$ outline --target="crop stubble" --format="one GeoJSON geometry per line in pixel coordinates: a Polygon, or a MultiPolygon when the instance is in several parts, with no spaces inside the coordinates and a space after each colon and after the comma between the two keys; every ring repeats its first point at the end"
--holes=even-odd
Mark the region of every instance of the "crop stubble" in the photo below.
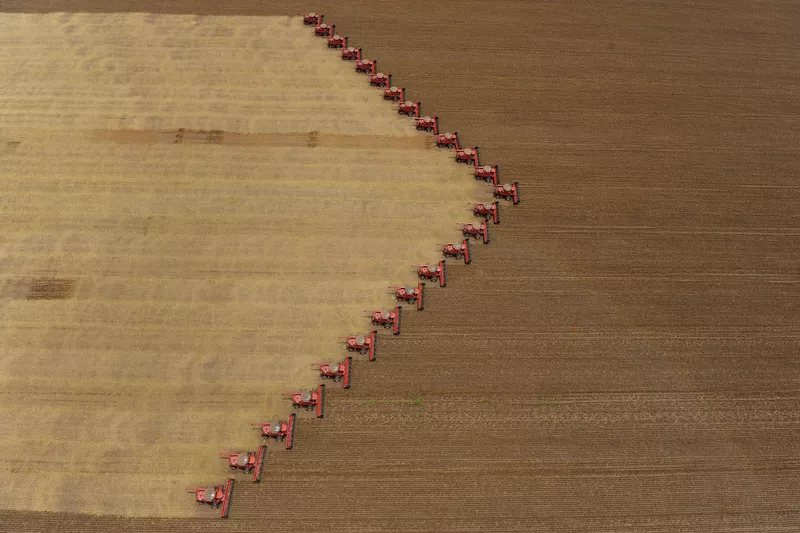
{"type": "Polygon", "coordinates": [[[254,449],[258,438],[248,422],[285,416],[290,409],[281,392],[311,386],[318,380],[309,363],[339,360],[345,353],[336,336],[368,331],[363,309],[388,307],[394,303],[387,285],[415,280],[412,263],[436,260],[436,244],[452,234],[476,191],[463,183],[470,175],[396,114],[354,71],[312,37],[297,19],[128,15],[2,15],[5,84],[1,117],[3,140],[17,144],[4,158],[2,202],[4,214],[0,365],[3,386],[0,500],[4,508],[146,516],[192,516],[196,511],[183,487],[216,482],[228,473],[216,451],[254,449]]]}
{"type": "MultiPolygon", "coordinates": [[[[301,428],[302,449],[275,458],[266,471],[270,484],[237,493],[231,523],[106,521],[67,516],[66,530],[112,527],[120,531],[257,529],[265,524],[300,531],[548,531],[705,532],[796,531],[800,526],[798,511],[798,354],[799,200],[798,182],[798,7],[790,2],[720,3],[472,2],[453,6],[408,2],[401,21],[388,1],[349,6],[325,1],[314,5],[373,55],[450,127],[481,147],[484,160],[501,162],[503,174],[523,181],[523,204],[505,216],[490,248],[478,250],[473,267],[454,271],[448,290],[431,295],[424,315],[409,316],[404,337],[385,345],[382,360],[359,371],[359,387],[332,399],[326,424],[301,428]],[[333,456],[341,459],[343,470],[329,467],[333,456]],[[475,35],[489,35],[476,48],[475,35]]],[[[163,9],[256,13],[262,5],[176,2],[163,9]]],[[[12,517],[37,530],[56,517],[25,514],[12,517]]],[[[298,11],[280,1],[269,9],[298,11]]]]}

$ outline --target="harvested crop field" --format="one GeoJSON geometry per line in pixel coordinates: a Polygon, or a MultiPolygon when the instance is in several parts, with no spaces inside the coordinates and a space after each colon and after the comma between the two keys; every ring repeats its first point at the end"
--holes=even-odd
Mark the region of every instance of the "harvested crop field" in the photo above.
{"type": "Polygon", "coordinates": [[[377,96],[358,73],[315,40],[296,18],[210,17],[129,14],[27,15],[0,15],[0,61],[5,79],[0,116],[3,142],[2,241],[0,380],[3,384],[0,499],[4,508],[149,516],[193,516],[198,510],[186,501],[185,487],[217,482],[228,473],[217,452],[254,450],[259,438],[249,421],[285,417],[291,409],[281,393],[310,387],[319,381],[311,363],[339,361],[345,352],[336,336],[368,332],[364,309],[394,306],[388,285],[416,282],[413,263],[438,260],[436,245],[451,236],[477,190],[468,170],[456,165],[377,96]]]}
{"type": "MultiPolygon", "coordinates": [[[[321,1],[307,8],[321,11],[440,119],[523,185],[523,204],[506,212],[490,246],[476,252],[473,265],[452,275],[447,289],[431,296],[424,312],[407,319],[405,333],[386,347],[381,360],[359,371],[359,384],[347,395],[331,399],[325,422],[301,427],[297,438],[305,446],[272,460],[259,487],[242,486],[234,498],[229,521],[146,521],[35,513],[0,513],[8,529],[78,531],[263,530],[265,526],[295,531],[463,531],[712,532],[794,532],[800,529],[800,357],[800,183],[799,122],[800,8],[793,2],[473,2],[449,5],[409,1],[398,18],[395,2],[379,1],[348,4],[321,1]]],[[[103,9],[244,14],[295,13],[295,2],[243,3],[117,1],[103,2],[103,9]]],[[[11,2],[12,9],[100,10],[100,2],[11,2]]]]}

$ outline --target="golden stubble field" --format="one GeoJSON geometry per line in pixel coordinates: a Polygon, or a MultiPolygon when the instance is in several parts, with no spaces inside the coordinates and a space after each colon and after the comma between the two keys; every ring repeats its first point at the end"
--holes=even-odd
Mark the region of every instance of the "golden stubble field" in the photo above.
{"type": "Polygon", "coordinates": [[[370,330],[362,310],[392,305],[388,286],[415,280],[411,264],[438,259],[436,244],[458,237],[456,223],[469,220],[468,204],[480,196],[468,170],[452,163],[450,152],[439,152],[357,74],[295,17],[214,17],[125,14],[2,15],[0,19],[0,213],[0,506],[7,509],[120,514],[130,516],[192,516],[197,509],[183,488],[220,481],[229,473],[217,451],[254,449],[259,439],[247,422],[287,414],[291,409],[280,393],[317,383],[310,362],[336,360],[345,353],[336,336],[370,330]],[[211,134],[176,135],[177,129],[218,131],[211,134]]]}

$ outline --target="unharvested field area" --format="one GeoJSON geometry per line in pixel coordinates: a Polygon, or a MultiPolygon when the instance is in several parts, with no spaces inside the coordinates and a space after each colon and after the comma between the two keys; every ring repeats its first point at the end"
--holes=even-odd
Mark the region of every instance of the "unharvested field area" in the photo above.
{"type": "Polygon", "coordinates": [[[291,410],[282,394],[317,382],[311,362],[338,360],[346,353],[336,336],[369,331],[363,309],[394,305],[388,285],[415,281],[412,263],[437,260],[436,243],[458,236],[457,227],[476,191],[469,173],[435,148],[355,73],[295,18],[85,15],[0,15],[0,68],[6,81],[0,90],[1,207],[0,340],[0,506],[12,509],[190,517],[196,510],[183,488],[221,481],[229,470],[216,452],[252,450],[259,440],[250,420],[270,420],[291,410]]]}
{"type": "MultiPolygon", "coordinates": [[[[502,532],[793,532],[799,531],[800,385],[800,256],[799,124],[800,14],[794,2],[498,1],[449,5],[410,1],[398,18],[396,4],[383,0],[345,4],[322,0],[307,8],[322,11],[436,115],[523,184],[523,205],[507,213],[491,247],[477,251],[473,266],[453,274],[446,290],[431,296],[424,312],[407,320],[405,334],[384,351],[382,360],[361,369],[353,394],[331,400],[325,425],[304,426],[297,435],[304,449],[274,459],[260,488],[240,487],[228,521],[128,521],[45,514],[4,514],[9,528],[44,532],[56,522],[62,531],[262,531],[266,526],[294,531],[502,532]],[[341,457],[340,471],[320,458],[341,457]],[[319,511],[337,508],[335,518],[319,511]]],[[[133,2],[103,2],[103,8],[236,13],[298,12],[296,3],[133,2]]],[[[100,2],[24,2],[25,9],[100,9],[100,2]]]]}

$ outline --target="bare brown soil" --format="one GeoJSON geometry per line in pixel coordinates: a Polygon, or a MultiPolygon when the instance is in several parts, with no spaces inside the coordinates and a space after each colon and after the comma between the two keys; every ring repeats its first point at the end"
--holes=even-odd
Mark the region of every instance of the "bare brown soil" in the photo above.
{"type": "MultiPolygon", "coordinates": [[[[348,394],[331,395],[326,423],[300,428],[297,449],[271,461],[261,487],[239,486],[229,520],[155,521],[23,513],[0,513],[0,530],[75,531],[260,531],[267,527],[293,531],[392,531],[793,532],[800,529],[800,393],[800,289],[800,174],[799,132],[800,7],[794,2],[527,2],[403,3],[379,1],[350,5],[322,0],[309,7],[324,13],[441,120],[522,184],[523,204],[506,212],[491,246],[476,252],[473,266],[454,270],[449,288],[431,296],[424,313],[408,317],[405,336],[385,344],[382,360],[359,371],[359,385],[348,394]]],[[[6,9],[92,9],[265,14],[301,11],[293,2],[86,2],[5,2],[6,9]]]]}

